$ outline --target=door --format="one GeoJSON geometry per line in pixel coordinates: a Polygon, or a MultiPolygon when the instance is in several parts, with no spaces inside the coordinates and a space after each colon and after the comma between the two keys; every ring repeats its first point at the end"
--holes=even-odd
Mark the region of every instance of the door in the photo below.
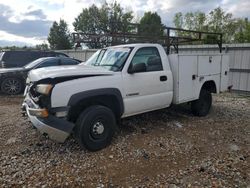
{"type": "Polygon", "coordinates": [[[155,47],[144,47],[138,49],[133,57],[127,70],[123,71],[123,82],[125,95],[124,100],[125,111],[124,116],[128,116],[166,107],[170,105],[172,101],[173,92],[172,83],[172,74],[170,70],[164,72],[163,65],[161,59],[162,59],[157,48],[155,47]],[[143,71],[132,73],[127,73],[137,64],[144,65],[139,67],[145,67],[145,70],[143,71]]]}
{"type": "Polygon", "coordinates": [[[220,74],[220,70],[221,56],[219,55],[213,55],[209,56],[199,55],[198,58],[198,76],[202,76],[211,75],[220,74]]]}
{"type": "Polygon", "coordinates": [[[179,79],[178,86],[178,103],[181,103],[197,99],[196,96],[197,98],[196,88],[198,88],[199,83],[199,79],[197,76],[197,57],[196,55],[190,56],[192,55],[180,55],[179,58],[179,66],[178,81],[179,79]]]}

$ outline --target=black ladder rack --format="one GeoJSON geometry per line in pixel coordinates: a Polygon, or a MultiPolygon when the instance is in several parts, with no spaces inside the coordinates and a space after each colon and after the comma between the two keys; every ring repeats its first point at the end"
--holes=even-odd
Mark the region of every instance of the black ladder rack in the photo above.
{"type": "Polygon", "coordinates": [[[92,44],[92,46],[98,47],[98,44],[101,44],[106,47],[111,46],[123,44],[140,43],[158,43],[162,45],[162,46],[166,48],[166,53],[169,54],[172,46],[177,54],[179,50],[179,45],[186,44],[193,44],[199,42],[199,44],[204,44],[205,41],[209,41],[209,45],[210,44],[217,44],[219,48],[220,54],[222,51],[222,40],[223,34],[221,33],[206,32],[190,30],[183,29],[179,28],[167,27],[163,27],[164,31],[164,36],[154,36],[144,35],[140,34],[139,30],[140,24],[129,24],[135,29],[130,32],[109,32],[98,34],[87,33],[81,32],[76,32],[72,33],[73,37],[73,41],[76,43],[76,47],[80,47],[82,43],[88,44],[92,44]],[[215,37],[210,42],[208,38],[204,38],[207,36],[211,36],[215,37]]]}

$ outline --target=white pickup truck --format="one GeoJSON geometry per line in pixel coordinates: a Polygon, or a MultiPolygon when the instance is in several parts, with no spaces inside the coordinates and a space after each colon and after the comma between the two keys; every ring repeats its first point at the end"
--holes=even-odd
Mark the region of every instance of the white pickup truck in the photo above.
{"type": "Polygon", "coordinates": [[[228,90],[228,85],[229,59],[227,55],[220,53],[216,54],[204,55],[195,54],[185,55],[175,54],[167,55],[163,47],[158,44],[142,44],[134,44],[115,46],[105,48],[98,51],[85,63],[75,66],[43,68],[31,71],[27,79],[27,84],[23,106],[23,110],[28,114],[29,118],[34,126],[43,133],[46,133],[52,139],[62,142],[73,132],[80,145],[92,151],[100,150],[105,147],[110,143],[116,129],[117,124],[121,118],[168,107],[172,104],[178,104],[191,102],[191,109],[194,115],[200,116],[204,116],[208,114],[210,110],[212,102],[212,97],[211,93],[218,93],[228,90]]]}

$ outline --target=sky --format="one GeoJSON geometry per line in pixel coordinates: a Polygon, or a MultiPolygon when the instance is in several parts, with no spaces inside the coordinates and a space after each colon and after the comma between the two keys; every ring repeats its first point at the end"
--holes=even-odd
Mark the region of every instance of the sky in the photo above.
{"type": "MultiPolygon", "coordinates": [[[[45,43],[51,26],[54,21],[58,21],[63,18],[68,24],[71,31],[73,31],[73,27],[72,24],[74,20],[81,12],[83,8],[87,8],[93,4],[100,6],[106,0],[0,0],[0,46],[10,46],[14,45],[21,46],[27,45],[28,46],[45,43]]],[[[135,19],[139,20],[140,17],[142,17],[144,12],[149,11],[157,12],[161,17],[164,24],[168,26],[173,26],[172,23],[173,17],[175,13],[180,12],[201,11],[207,13],[219,6],[224,10],[231,13],[236,17],[246,17],[250,18],[250,0],[117,0],[125,10],[134,12],[135,19]]],[[[114,2],[114,0],[107,0],[108,4],[114,2]]]]}

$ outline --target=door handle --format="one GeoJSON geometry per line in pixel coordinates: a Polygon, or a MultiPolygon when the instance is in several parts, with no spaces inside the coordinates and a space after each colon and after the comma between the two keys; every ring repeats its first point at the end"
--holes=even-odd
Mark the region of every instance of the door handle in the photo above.
{"type": "Polygon", "coordinates": [[[195,80],[196,79],[196,75],[192,75],[192,80],[195,80]]]}
{"type": "Polygon", "coordinates": [[[167,81],[167,76],[160,76],[160,81],[163,81],[161,82],[166,81],[167,81]]]}

